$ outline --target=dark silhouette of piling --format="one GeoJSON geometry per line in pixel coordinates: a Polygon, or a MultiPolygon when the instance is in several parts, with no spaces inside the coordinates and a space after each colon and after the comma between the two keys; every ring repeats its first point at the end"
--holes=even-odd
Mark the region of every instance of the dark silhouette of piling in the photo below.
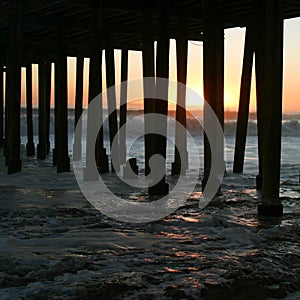
{"type": "Polygon", "coordinates": [[[118,147],[112,148],[113,142],[116,137],[116,141],[114,143],[118,144],[118,126],[117,117],[116,102],[115,79],[115,68],[114,53],[114,49],[112,45],[112,37],[107,33],[106,40],[105,58],[106,62],[106,78],[108,91],[107,95],[108,103],[108,111],[109,117],[108,115],[109,127],[109,133],[111,152],[111,158],[114,158],[115,164],[112,163],[112,171],[120,171],[120,163],[119,158],[118,147]]]}
{"type": "Polygon", "coordinates": [[[33,65],[29,64],[26,67],[26,103],[27,123],[27,139],[26,150],[27,156],[31,156],[35,155],[35,148],[33,136],[33,120],[32,99],[32,66],[33,65]]]}
{"type": "Polygon", "coordinates": [[[5,83],[5,87],[4,102],[5,106],[4,117],[5,118],[4,123],[4,132],[5,138],[3,144],[3,154],[5,157],[5,164],[7,167],[8,159],[7,151],[8,149],[8,106],[9,106],[8,102],[9,88],[9,75],[8,77],[7,66],[6,68],[6,72],[5,79],[6,77],[5,83]]]}
{"type": "MultiPolygon", "coordinates": [[[[169,40],[175,38],[177,45],[177,64],[178,82],[184,85],[187,79],[187,40],[204,40],[204,97],[207,102],[204,106],[204,129],[213,126],[212,131],[218,128],[208,120],[208,104],[212,109],[224,130],[224,27],[247,26],[242,74],[233,171],[239,173],[243,171],[249,108],[253,51],[255,55],[259,168],[257,179],[257,189],[262,191],[262,204],[258,209],[258,214],[266,216],[282,216],[282,207],[279,197],[282,107],[283,31],[283,19],[300,15],[300,9],[291,5],[297,1],[256,0],[250,5],[244,1],[222,2],[215,0],[201,0],[200,5],[189,1],[189,10],[183,8],[188,2],[163,0],[151,2],[138,11],[126,2],[122,3],[68,1],[55,5],[55,20],[51,9],[47,17],[39,13],[53,6],[48,3],[24,3],[8,0],[1,3],[1,12],[6,17],[1,19],[1,38],[5,46],[0,49],[1,66],[0,79],[0,144],[5,155],[8,175],[21,171],[20,138],[21,68],[26,65],[27,155],[34,155],[32,96],[32,64],[39,63],[39,118],[37,154],[38,159],[45,159],[50,149],[50,119],[51,63],[55,61],[55,147],[53,151],[53,165],[57,165],[57,172],[70,171],[70,164],[68,154],[68,101],[67,78],[67,55],[77,57],[75,120],[76,125],[82,112],[84,57],[90,57],[89,94],[89,103],[102,92],[102,51],[105,50],[107,85],[108,89],[109,133],[111,154],[115,161],[111,171],[120,170],[120,163],[137,168],[134,158],[126,161],[126,130],[118,137],[118,130],[127,123],[127,85],[122,85],[120,105],[120,123],[118,127],[116,100],[114,49],[122,49],[121,81],[126,81],[128,76],[128,50],[142,50],[144,78],[169,78],[169,40]],[[6,70],[6,92],[3,96],[3,74],[6,70]],[[157,40],[157,56],[155,69],[154,40],[157,40]],[[84,10],[91,18],[81,18],[84,10]],[[118,147],[112,150],[113,139],[118,147]],[[91,43],[82,43],[87,38],[91,43]],[[238,12],[243,12],[242,16],[237,17],[238,12]],[[6,117],[3,121],[3,109],[6,117]],[[90,25],[90,31],[85,29],[90,25]]],[[[150,158],[157,153],[162,159],[155,166],[155,171],[163,175],[160,181],[149,189],[149,195],[166,195],[170,189],[166,181],[166,149],[167,119],[160,123],[157,118],[149,119],[145,116],[145,132],[152,132],[158,125],[162,134],[145,133],[145,174],[150,175],[150,158]]],[[[176,142],[175,159],[172,165],[172,174],[184,173],[187,166],[185,88],[179,84],[177,99],[176,122],[182,125],[181,129],[176,128],[176,142]]],[[[168,83],[153,79],[144,81],[144,115],[155,113],[167,117],[168,111],[168,83]]],[[[99,173],[108,172],[109,168],[102,127],[99,131],[95,145],[86,150],[87,171],[95,161],[97,166],[84,174],[84,180],[97,180],[99,173]]],[[[213,156],[218,165],[224,164],[224,139],[219,139],[213,149],[204,135],[204,189],[210,174],[213,156]]],[[[93,127],[93,120],[103,122],[103,104],[100,96],[100,105],[88,120],[88,129],[93,127]]],[[[77,130],[73,147],[74,160],[81,159],[81,130],[77,130]]],[[[213,180],[218,184],[218,173],[213,180]]]]}
{"type": "Polygon", "coordinates": [[[256,99],[257,121],[257,126],[258,148],[259,171],[256,177],[256,189],[261,191],[262,187],[263,151],[263,134],[262,136],[263,128],[263,108],[262,104],[264,95],[264,85],[263,81],[264,71],[264,58],[261,54],[264,50],[264,42],[265,36],[260,32],[265,25],[263,20],[264,16],[264,12],[261,6],[261,2],[257,0],[256,2],[255,21],[255,33],[259,32],[259,34],[256,34],[255,43],[255,63],[256,85],[256,99]]]}
{"type": "Polygon", "coordinates": [[[186,133],[186,91],[187,71],[187,67],[188,41],[186,35],[186,21],[182,18],[179,23],[180,31],[180,37],[176,41],[176,47],[177,69],[177,79],[178,83],[177,90],[176,122],[175,143],[175,160],[172,166],[172,175],[185,174],[188,167],[187,138],[186,133]]]}
{"type": "MultiPolygon", "coordinates": [[[[103,2],[94,2],[91,23],[90,57],[89,89],[89,99],[88,97],[89,104],[93,101],[95,97],[100,97],[98,99],[99,105],[96,114],[100,124],[102,124],[103,120],[102,88],[102,54],[103,44],[98,37],[103,36],[103,2]]],[[[98,134],[95,144],[92,148],[87,143],[86,156],[86,168],[84,174],[84,181],[90,181],[97,180],[100,173],[105,173],[109,171],[109,165],[108,158],[104,144],[103,127],[101,127],[98,134]],[[91,167],[95,157],[97,168],[96,170],[91,167]]],[[[94,126],[92,118],[92,112],[88,110],[87,139],[90,140],[90,133],[92,126],[94,126]]]]}
{"type": "Polygon", "coordinates": [[[57,32],[57,48],[55,68],[55,133],[56,139],[55,150],[57,170],[58,173],[63,172],[70,172],[70,160],[68,154],[68,100],[67,77],[67,67],[66,44],[66,38],[65,29],[62,25],[57,32]]]}
{"type": "Polygon", "coordinates": [[[45,66],[45,93],[46,113],[46,154],[48,155],[50,151],[50,118],[51,108],[50,110],[51,102],[51,77],[52,69],[51,62],[47,60],[46,59],[45,66]]]}
{"type": "Polygon", "coordinates": [[[17,17],[10,17],[9,24],[10,22],[10,29],[7,52],[7,77],[8,87],[7,100],[6,104],[8,109],[7,114],[7,127],[8,125],[7,134],[7,160],[8,174],[16,173],[21,171],[22,167],[20,156],[20,114],[21,92],[21,73],[20,62],[21,36],[20,19],[17,17]]]}
{"type": "Polygon", "coordinates": [[[39,98],[38,105],[39,119],[38,132],[39,142],[37,146],[37,158],[41,160],[42,160],[46,159],[47,151],[47,107],[46,100],[47,102],[46,95],[46,63],[44,60],[39,63],[38,68],[38,72],[39,80],[38,78],[39,88],[39,98]]]}
{"type": "MultiPolygon", "coordinates": [[[[147,78],[147,81],[144,80],[144,113],[146,117],[146,115],[154,112],[154,105],[155,83],[154,78],[155,74],[154,51],[154,41],[152,23],[151,13],[151,9],[148,5],[144,10],[142,22],[143,23],[142,44],[142,52],[143,74],[143,78],[147,78]]],[[[152,156],[153,134],[149,134],[152,125],[149,118],[145,117],[144,129],[146,133],[144,137],[145,159],[145,175],[149,175],[150,171],[149,162],[150,157],[152,156]]]]}
{"type": "MultiPolygon", "coordinates": [[[[168,99],[168,83],[158,80],[155,89],[156,96],[154,108],[154,113],[164,115],[166,120],[158,121],[158,123],[155,116],[154,126],[160,126],[161,135],[155,134],[153,138],[153,154],[157,154],[163,157],[163,161],[156,162],[155,168],[159,170],[161,174],[164,174],[159,182],[148,188],[149,195],[166,195],[169,191],[169,186],[166,182],[166,167],[167,127],[168,103],[166,100],[168,99]]],[[[169,0],[161,0],[159,8],[159,24],[160,30],[158,35],[157,46],[156,71],[156,78],[169,78],[169,28],[169,0]]]]}
{"type": "Polygon", "coordinates": [[[76,85],[75,106],[74,127],[74,131],[76,128],[76,126],[78,126],[76,134],[74,135],[73,154],[73,160],[76,161],[81,159],[82,151],[82,145],[81,141],[82,137],[82,123],[78,124],[78,122],[81,116],[83,108],[83,91],[84,69],[84,58],[82,57],[77,57],[76,64],[76,85]]]}
{"type": "Polygon", "coordinates": [[[120,121],[119,128],[123,128],[124,129],[120,131],[119,136],[119,145],[120,153],[119,151],[120,164],[124,164],[126,161],[126,151],[127,153],[126,144],[126,131],[127,109],[127,91],[128,69],[128,50],[124,49],[121,54],[121,80],[122,86],[121,84],[120,105],[120,121]]]}
{"type": "Polygon", "coordinates": [[[263,158],[262,165],[262,205],[258,205],[258,214],[266,216],[281,216],[283,213],[283,208],[279,197],[280,177],[281,136],[282,110],[282,91],[283,69],[283,22],[281,2],[278,0],[269,1],[265,0],[258,9],[261,13],[259,21],[263,25],[262,36],[264,36],[261,48],[257,49],[258,62],[258,66],[262,73],[258,80],[262,81],[260,84],[265,87],[262,92],[262,97],[257,100],[261,102],[261,124],[261,132],[263,140],[262,151],[263,158]],[[270,103],[272,103],[272,109],[270,109],[270,103]]]}
{"type": "Polygon", "coordinates": [[[0,75],[0,148],[2,148],[4,144],[4,127],[3,125],[4,121],[3,117],[4,111],[4,86],[3,69],[1,66],[0,75]]]}
{"type": "MultiPolygon", "coordinates": [[[[224,127],[224,30],[222,22],[221,24],[221,19],[216,7],[216,0],[211,1],[204,1],[203,12],[204,39],[203,50],[204,82],[204,98],[206,102],[204,104],[204,130],[209,126],[215,126],[217,125],[207,118],[207,105],[210,105],[222,127],[224,127]]],[[[207,136],[204,133],[204,177],[202,183],[202,188],[204,191],[210,172],[211,168],[212,152],[214,152],[218,164],[224,164],[224,140],[216,141],[216,149],[211,149],[207,136]]],[[[213,178],[214,181],[218,182],[218,178],[213,178]]]]}
{"type": "Polygon", "coordinates": [[[253,31],[251,27],[247,27],[246,32],[244,50],[243,67],[241,80],[240,95],[238,114],[236,133],[235,150],[233,170],[234,173],[241,173],[243,172],[247,133],[249,110],[250,99],[251,85],[252,69],[253,63],[253,51],[254,53],[253,44],[253,31]]]}

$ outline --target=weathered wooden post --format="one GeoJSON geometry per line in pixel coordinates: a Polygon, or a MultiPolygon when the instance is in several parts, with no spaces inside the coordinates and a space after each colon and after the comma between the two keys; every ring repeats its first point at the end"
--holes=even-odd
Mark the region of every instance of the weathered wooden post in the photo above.
{"type": "Polygon", "coordinates": [[[4,90],[3,71],[3,67],[0,67],[1,68],[0,73],[0,148],[2,148],[4,143],[4,125],[3,127],[4,121],[3,117],[4,111],[4,94],[3,96],[4,90]]]}
{"type": "MultiPolygon", "coordinates": [[[[155,73],[154,50],[154,43],[151,13],[151,9],[148,5],[145,9],[143,16],[143,26],[142,49],[143,77],[148,79],[144,83],[143,90],[144,88],[144,95],[148,96],[144,97],[144,109],[145,119],[144,126],[145,132],[149,132],[151,127],[149,120],[146,115],[154,112],[154,104],[155,82],[155,73]]],[[[153,134],[147,134],[144,136],[145,160],[145,175],[149,175],[150,171],[149,164],[149,160],[152,154],[153,138],[153,134]]]]}
{"type": "Polygon", "coordinates": [[[39,101],[38,99],[39,123],[38,130],[39,142],[37,146],[37,158],[43,160],[46,158],[47,150],[47,144],[46,140],[47,134],[46,132],[47,128],[47,118],[46,97],[46,65],[45,60],[43,60],[39,63],[38,68],[38,72],[39,80],[38,78],[39,88],[39,101]]]}
{"type": "MultiPolygon", "coordinates": [[[[156,96],[154,109],[156,114],[160,114],[165,116],[165,120],[158,121],[156,116],[154,126],[159,126],[161,134],[155,134],[153,138],[153,154],[157,154],[164,158],[162,161],[158,162],[155,168],[159,170],[159,173],[163,174],[162,179],[156,184],[148,188],[148,193],[151,195],[157,195],[159,196],[168,194],[169,190],[169,185],[166,181],[166,168],[167,128],[168,104],[168,85],[167,81],[157,80],[155,90],[156,96]]],[[[159,2],[159,28],[157,46],[156,71],[156,78],[162,78],[169,79],[169,43],[170,45],[169,36],[169,0],[163,0],[159,2]]]]}
{"type": "Polygon", "coordinates": [[[177,88],[177,97],[176,116],[175,149],[175,160],[172,164],[172,175],[185,174],[188,166],[187,142],[186,129],[186,92],[187,70],[187,64],[188,42],[186,34],[186,19],[181,18],[179,24],[180,30],[179,37],[176,41],[177,68],[177,79],[178,83],[177,88]]]}
{"type": "MultiPolygon", "coordinates": [[[[91,32],[90,51],[91,55],[90,60],[89,83],[89,96],[88,100],[90,104],[95,97],[99,96],[99,103],[97,117],[101,125],[103,121],[103,111],[102,96],[100,95],[102,92],[102,58],[103,40],[102,42],[103,34],[103,3],[95,1],[93,7],[93,11],[91,23],[91,32]]],[[[98,179],[100,173],[105,173],[109,171],[109,167],[108,158],[104,144],[103,127],[100,127],[96,141],[95,146],[90,147],[88,142],[87,144],[86,155],[86,168],[84,172],[84,181],[93,181],[98,179]],[[97,169],[91,167],[95,157],[96,161],[97,169]],[[96,172],[91,170],[96,170],[96,172]]],[[[88,111],[87,132],[87,140],[90,140],[90,130],[93,125],[92,112],[88,111]]]]}
{"type": "Polygon", "coordinates": [[[263,141],[262,150],[263,159],[262,164],[262,204],[258,206],[258,214],[265,216],[282,216],[283,212],[283,207],[279,198],[280,178],[281,140],[282,112],[282,94],[283,60],[283,20],[281,4],[281,0],[265,0],[260,3],[259,9],[261,13],[259,22],[264,26],[260,28],[260,33],[263,37],[262,46],[255,50],[258,60],[258,71],[262,72],[258,79],[264,88],[261,92],[261,98],[257,98],[261,106],[261,132],[263,141]],[[269,108],[271,102],[272,104],[272,109],[269,108]]]}
{"type": "Polygon", "coordinates": [[[127,151],[126,146],[126,131],[127,109],[127,91],[128,69],[128,50],[126,49],[122,49],[121,58],[121,80],[122,86],[121,84],[120,105],[120,122],[119,127],[121,129],[123,126],[123,130],[120,130],[119,137],[120,156],[120,164],[124,164],[126,161],[126,155],[127,151]]]}
{"type": "Polygon", "coordinates": [[[55,137],[55,152],[56,158],[57,172],[70,172],[70,160],[68,154],[68,101],[67,78],[67,66],[66,43],[66,34],[64,26],[60,26],[57,32],[57,48],[55,70],[55,137]]]}
{"type": "Polygon", "coordinates": [[[111,157],[114,158],[115,164],[112,164],[112,171],[119,171],[120,169],[119,154],[116,146],[113,150],[112,145],[115,138],[117,139],[114,143],[118,143],[118,127],[117,117],[116,102],[115,79],[115,70],[114,53],[114,49],[112,43],[112,37],[107,33],[106,42],[105,56],[106,62],[106,69],[107,87],[108,91],[107,95],[108,109],[109,118],[108,116],[109,126],[109,131],[111,151],[111,157]]]}
{"type": "Polygon", "coordinates": [[[50,120],[51,106],[50,108],[51,102],[51,80],[52,66],[50,61],[46,61],[45,64],[45,93],[46,113],[46,154],[49,154],[50,150],[50,120]]]}
{"type": "MultiPolygon", "coordinates": [[[[99,49],[94,49],[90,61],[90,66],[89,89],[89,103],[97,96],[99,97],[98,116],[97,116],[101,125],[103,120],[103,112],[102,95],[100,95],[102,92],[102,49],[99,43],[93,42],[99,46],[99,49]]],[[[101,127],[98,133],[94,150],[94,154],[93,154],[96,158],[96,162],[99,173],[105,173],[109,172],[109,167],[108,156],[104,147],[103,127],[101,127]]],[[[95,39],[99,40],[100,34],[97,36],[95,36],[95,39]]]]}
{"type": "Polygon", "coordinates": [[[264,88],[263,78],[264,74],[264,61],[263,63],[264,58],[261,54],[264,50],[264,36],[261,32],[261,29],[264,28],[264,9],[261,8],[261,1],[257,0],[256,2],[255,17],[255,32],[260,32],[255,37],[255,62],[256,84],[256,99],[257,121],[258,150],[259,170],[258,176],[257,174],[256,179],[256,189],[261,191],[262,187],[262,180],[263,158],[263,150],[262,152],[263,144],[263,138],[262,134],[263,130],[262,126],[263,126],[262,122],[263,116],[262,118],[263,107],[261,99],[263,98],[264,88]]]}
{"type": "Polygon", "coordinates": [[[35,147],[33,137],[33,121],[32,100],[32,66],[33,65],[29,64],[26,67],[26,102],[27,122],[27,141],[26,148],[27,156],[33,156],[35,153],[35,147]]]}
{"type": "Polygon", "coordinates": [[[9,83],[9,78],[7,69],[7,65],[6,67],[5,78],[5,93],[4,97],[5,107],[4,118],[5,116],[4,125],[5,126],[4,131],[5,137],[3,147],[3,154],[5,157],[5,164],[7,167],[8,161],[8,154],[7,156],[8,148],[8,124],[9,124],[8,120],[9,100],[8,102],[10,86],[9,83]]]}
{"type": "Polygon", "coordinates": [[[234,173],[241,173],[243,172],[246,143],[247,132],[249,111],[250,98],[251,86],[252,68],[253,64],[253,54],[254,50],[253,43],[253,32],[252,28],[248,25],[246,32],[244,50],[243,67],[241,81],[240,94],[238,114],[236,134],[235,149],[234,161],[233,170],[234,173]]]}
{"type": "Polygon", "coordinates": [[[74,136],[73,153],[73,161],[77,161],[81,159],[82,149],[82,145],[81,141],[82,137],[82,124],[78,124],[79,119],[80,119],[82,113],[83,105],[83,91],[84,69],[84,58],[82,57],[77,57],[76,66],[76,89],[75,102],[74,131],[78,125],[78,126],[77,130],[74,136]]]}
{"type": "Polygon", "coordinates": [[[8,107],[7,116],[8,118],[7,123],[8,127],[7,148],[7,157],[8,175],[15,173],[20,172],[22,168],[22,163],[20,157],[20,116],[21,94],[21,75],[20,60],[21,38],[21,34],[20,21],[18,17],[14,16],[15,17],[9,17],[9,29],[10,29],[8,42],[7,55],[7,66],[8,96],[6,104],[8,107]]]}
{"type": "MultiPolygon", "coordinates": [[[[204,130],[208,127],[211,122],[207,117],[207,105],[209,105],[215,113],[222,127],[224,127],[224,30],[223,25],[220,20],[220,17],[216,8],[216,0],[204,0],[203,11],[204,33],[204,43],[203,47],[204,63],[204,97],[205,101],[204,106],[204,130]]],[[[202,189],[206,188],[205,187],[210,173],[211,165],[212,151],[217,155],[218,164],[224,164],[224,140],[217,141],[217,149],[211,149],[207,136],[204,133],[204,178],[202,182],[202,189]]],[[[218,183],[218,177],[213,179],[218,183]]]]}

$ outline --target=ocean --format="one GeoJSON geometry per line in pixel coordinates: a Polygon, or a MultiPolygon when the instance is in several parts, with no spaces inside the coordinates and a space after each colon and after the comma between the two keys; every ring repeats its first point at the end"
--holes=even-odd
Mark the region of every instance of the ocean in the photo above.
{"type": "MultiPolygon", "coordinates": [[[[195,169],[195,162],[203,152],[203,134],[200,126],[194,119],[187,122],[193,141],[188,138],[189,166],[187,176],[198,176],[199,180],[186,202],[170,215],[155,221],[144,223],[125,223],[109,217],[94,208],[85,198],[79,188],[73,172],[58,174],[52,164],[51,153],[45,161],[25,157],[26,127],[26,111],[22,111],[21,123],[23,172],[7,176],[3,156],[0,156],[0,203],[1,229],[0,242],[1,246],[0,263],[0,299],[296,299],[300,298],[300,286],[299,282],[300,266],[299,240],[300,236],[300,186],[299,181],[300,159],[300,115],[283,115],[282,131],[281,182],[280,196],[284,207],[284,216],[280,218],[263,218],[257,216],[257,205],[260,200],[260,193],[255,190],[255,177],[258,172],[257,143],[255,115],[251,114],[249,121],[244,174],[232,174],[236,120],[236,113],[227,113],[225,125],[225,149],[226,175],[223,179],[220,193],[205,207],[200,209],[198,204],[201,193],[201,177],[203,173],[203,162],[200,157],[200,169],[195,169]]],[[[102,175],[109,187],[124,199],[139,202],[147,201],[147,189],[133,190],[119,182],[114,174],[102,175]]],[[[143,139],[136,139],[134,129],[143,127],[143,118],[137,118],[128,133],[129,157],[137,158],[141,176],[144,172],[143,139]]],[[[172,188],[177,182],[170,175],[171,164],[174,159],[174,146],[170,138],[167,153],[167,180],[172,188]]],[[[74,121],[73,110],[69,110],[69,148],[72,155],[74,121]]],[[[105,145],[109,149],[107,124],[104,126],[105,145]]],[[[37,111],[34,111],[35,142],[38,122],[37,111]]],[[[52,110],[50,139],[53,147],[53,121],[54,115],[52,110]]],[[[140,111],[129,111],[129,119],[140,115],[140,111]]],[[[170,128],[170,137],[174,136],[174,129],[170,128]]],[[[175,199],[169,198],[170,204],[175,199]]]]}

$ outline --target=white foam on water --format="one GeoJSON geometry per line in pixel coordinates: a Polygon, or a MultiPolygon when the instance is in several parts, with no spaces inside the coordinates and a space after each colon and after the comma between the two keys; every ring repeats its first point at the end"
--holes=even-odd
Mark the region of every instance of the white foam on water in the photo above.
{"type": "MultiPolygon", "coordinates": [[[[252,298],[265,296],[271,299],[279,295],[288,300],[299,299],[299,293],[287,295],[292,291],[299,289],[299,217],[300,186],[298,180],[300,159],[299,154],[300,137],[284,136],[282,140],[282,167],[281,192],[285,213],[282,219],[259,219],[256,212],[260,194],[255,189],[255,176],[257,172],[257,140],[255,136],[248,136],[244,174],[231,174],[234,144],[234,135],[227,135],[225,152],[228,174],[223,180],[222,191],[205,209],[199,210],[198,203],[201,193],[200,181],[187,203],[171,215],[159,221],[142,224],[129,224],[118,222],[105,216],[91,206],[81,193],[72,172],[57,174],[50,155],[45,161],[38,161],[34,158],[26,158],[24,144],[22,148],[23,172],[7,176],[4,157],[0,154],[0,269],[0,299],[16,299],[55,298],[82,299],[92,295],[111,299],[118,296],[122,299],[156,299],[185,298],[198,299],[205,295],[231,295],[252,298]]],[[[146,191],[133,191],[128,187],[122,186],[111,174],[103,175],[107,183],[127,200],[148,201],[146,191]]],[[[137,157],[139,163],[143,165],[143,141],[139,140],[130,150],[131,156],[137,157]]],[[[168,173],[174,154],[174,148],[169,143],[168,156],[168,173]]],[[[190,148],[189,153],[191,170],[196,150],[190,148]]],[[[203,137],[199,135],[199,148],[203,150],[203,137]]],[[[174,179],[167,177],[172,186],[174,179]]],[[[69,146],[71,150],[72,140],[70,135],[69,146]]],[[[53,146],[53,135],[50,140],[53,146]]],[[[23,144],[27,141],[22,137],[23,144]]]]}

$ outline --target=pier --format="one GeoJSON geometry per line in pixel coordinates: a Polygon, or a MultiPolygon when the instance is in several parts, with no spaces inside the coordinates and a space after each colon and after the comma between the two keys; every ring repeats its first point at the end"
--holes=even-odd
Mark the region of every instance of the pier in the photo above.
{"type": "MultiPolygon", "coordinates": [[[[105,53],[107,88],[115,86],[114,49],[122,50],[121,81],[128,80],[128,52],[133,50],[142,52],[143,77],[168,77],[169,65],[170,39],[176,39],[178,82],[185,84],[187,80],[188,40],[203,42],[203,54],[204,98],[214,111],[222,127],[224,127],[224,29],[238,27],[246,27],[246,33],[237,125],[233,173],[243,173],[253,60],[255,56],[259,167],[257,178],[257,189],[261,191],[262,204],[258,206],[258,214],[265,216],[283,216],[283,207],[279,198],[282,112],[283,45],[284,19],[300,17],[300,2],[296,0],[180,0],[132,1],[110,0],[47,0],[43,1],[19,0],[0,1],[0,146],[5,154],[8,175],[23,171],[20,144],[21,68],[26,68],[26,88],[27,134],[26,154],[43,161],[53,150],[53,166],[57,168],[57,172],[70,172],[70,159],[68,155],[68,118],[67,57],[77,57],[75,119],[77,124],[83,109],[83,80],[84,58],[90,58],[89,89],[89,102],[102,91],[102,53],[105,53]],[[38,110],[39,114],[38,133],[38,145],[33,144],[32,64],[38,64],[38,110]],[[49,140],[51,75],[54,70],[55,107],[55,145],[51,145],[49,140]],[[157,41],[156,60],[154,56],[154,41],[157,41]]],[[[131,166],[135,161],[126,156],[126,134],[119,135],[119,153],[114,154],[118,159],[114,165],[109,165],[110,151],[104,147],[104,132],[100,129],[94,149],[86,149],[86,170],[95,155],[99,173],[86,172],[85,181],[95,181],[101,173],[118,171],[122,165],[131,166]]],[[[116,105],[116,94],[113,89],[108,95],[109,126],[110,147],[121,126],[126,126],[127,110],[127,87],[121,90],[120,109],[116,105]]],[[[176,131],[176,140],[181,149],[174,149],[175,159],[172,165],[172,175],[183,174],[188,167],[188,151],[185,133],[178,127],[176,131]],[[186,157],[179,157],[178,151],[186,153],[186,157]]],[[[149,161],[152,155],[158,154],[166,158],[166,137],[148,134],[145,138],[145,173],[149,174],[149,161]]],[[[144,113],[168,114],[168,104],[156,98],[155,89],[163,90],[168,95],[168,87],[155,86],[153,81],[153,98],[144,99],[144,113]]],[[[176,121],[186,128],[186,91],[180,87],[177,92],[177,101],[176,121]]],[[[212,154],[208,139],[204,137],[204,174],[202,183],[204,189],[210,173],[212,154]]],[[[157,184],[149,188],[149,195],[160,196],[168,194],[169,188],[165,175],[157,184]]],[[[80,160],[82,143],[80,134],[75,137],[73,148],[74,160],[80,160]]],[[[218,163],[224,164],[224,140],[219,140],[218,145],[218,163]]],[[[99,118],[103,118],[103,106],[98,108],[99,118]]],[[[158,168],[166,170],[165,162],[158,168]]],[[[150,125],[145,121],[145,130],[150,125]]],[[[206,122],[204,113],[204,130],[206,122]]]]}

